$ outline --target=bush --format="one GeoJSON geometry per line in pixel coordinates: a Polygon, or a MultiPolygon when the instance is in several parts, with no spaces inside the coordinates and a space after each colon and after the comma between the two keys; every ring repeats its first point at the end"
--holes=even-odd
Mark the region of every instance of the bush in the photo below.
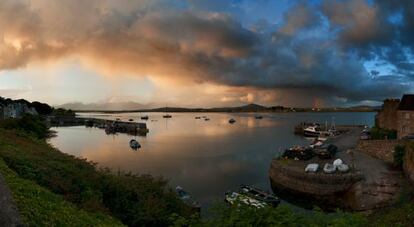
{"type": "Polygon", "coordinates": [[[361,215],[349,213],[343,213],[339,211],[334,213],[327,214],[320,211],[314,211],[307,213],[294,212],[292,209],[285,205],[281,205],[275,208],[270,207],[259,209],[253,208],[246,205],[239,204],[234,206],[228,206],[223,203],[218,203],[211,210],[212,215],[210,218],[204,219],[194,216],[190,219],[174,216],[174,226],[255,226],[345,226],[363,226],[367,223],[365,218],[361,215]]]}
{"type": "Polygon", "coordinates": [[[73,204],[64,200],[62,197],[57,195],[29,180],[23,179],[17,176],[17,174],[8,168],[4,161],[0,157],[0,173],[3,176],[9,187],[17,204],[23,223],[28,226],[124,226],[119,221],[105,214],[97,212],[87,212],[84,210],[80,209],[73,204]]]}
{"type": "Polygon", "coordinates": [[[398,167],[402,168],[403,164],[403,161],[405,154],[406,147],[403,145],[397,145],[396,147],[395,145],[393,157],[394,161],[393,161],[395,166],[398,167]]]}
{"type": "Polygon", "coordinates": [[[371,127],[370,133],[371,139],[377,139],[381,140],[386,139],[397,139],[397,131],[393,130],[382,129],[377,127],[373,127],[372,129],[371,127]]]}
{"type": "Polygon", "coordinates": [[[3,120],[0,121],[0,128],[16,130],[20,131],[33,136],[36,138],[41,139],[46,138],[49,132],[48,128],[45,123],[40,117],[27,114],[22,117],[23,118],[17,119],[13,119],[11,118],[3,120]]]}
{"type": "Polygon", "coordinates": [[[12,132],[2,130],[0,134],[0,155],[11,169],[17,173],[22,178],[31,180],[55,193],[63,196],[67,200],[88,211],[94,211],[109,212],[129,226],[167,226],[171,223],[169,218],[174,212],[187,218],[191,212],[189,208],[184,205],[168,187],[167,181],[147,175],[140,175],[121,173],[117,177],[108,170],[97,170],[94,163],[65,154],[51,147],[44,141],[32,139],[20,136],[12,132]]]}

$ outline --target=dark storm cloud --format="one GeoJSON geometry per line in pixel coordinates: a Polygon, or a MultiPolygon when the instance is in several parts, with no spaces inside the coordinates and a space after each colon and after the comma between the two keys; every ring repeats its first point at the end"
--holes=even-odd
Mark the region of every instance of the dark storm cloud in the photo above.
{"type": "Polygon", "coordinates": [[[235,14],[214,11],[217,6],[222,9],[235,9],[231,5],[218,1],[210,7],[207,1],[177,4],[166,1],[98,1],[62,0],[57,4],[50,0],[0,0],[0,21],[2,40],[0,40],[0,69],[10,69],[22,67],[31,62],[77,55],[93,65],[102,69],[127,71],[139,75],[147,74],[201,83],[205,82],[229,86],[281,91],[291,94],[306,94],[310,97],[351,101],[380,100],[389,96],[396,97],[411,89],[408,79],[413,69],[406,51],[412,51],[413,13],[411,9],[405,9],[412,3],[398,2],[399,7],[385,1],[370,3],[362,0],[340,1],[326,1],[319,5],[309,5],[303,0],[294,5],[284,14],[283,21],[275,25],[271,21],[251,29],[241,24],[235,14]],[[371,73],[363,65],[365,61],[380,58],[394,65],[400,74],[406,72],[407,76],[399,75],[386,77],[371,73]],[[401,22],[391,24],[389,16],[401,11],[401,22]],[[273,27],[274,31],[268,32],[269,27],[273,27]]]}

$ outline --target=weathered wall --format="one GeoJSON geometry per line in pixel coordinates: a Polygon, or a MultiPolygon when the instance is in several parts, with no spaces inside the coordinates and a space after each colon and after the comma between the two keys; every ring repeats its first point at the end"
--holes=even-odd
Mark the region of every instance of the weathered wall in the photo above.
{"type": "Polygon", "coordinates": [[[391,163],[393,160],[394,149],[397,144],[403,143],[399,140],[359,140],[358,144],[356,149],[362,152],[366,153],[375,158],[377,158],[391,163]]]}
{"type": "Polygon", "coordinates": [[[380,128],[388,129],[393,130],[397,130],[397,123],[396,125],[397,119],[397,111],[400,100],[396,99],[386,99],[388,100],[384,100],[384,103],[381,110],[377,115],[376,118],[376,122],[380,128]]]}
{"type": "Polygon", "coordinates": [[[411,146],[407,146],[403,164],[403,169],[406,176],[410,179],[413,184],[414,182],[414,151],[411,146]]]}
{"type": "Polygon", "coordinates": [[[404,111],[400,110],[398,111],[397,112],[397,117],[398,121],[397,123],[398,127],[397,134],[399,139],[401,139],[403,137],[414,133],[414,111],[404,111]]]}

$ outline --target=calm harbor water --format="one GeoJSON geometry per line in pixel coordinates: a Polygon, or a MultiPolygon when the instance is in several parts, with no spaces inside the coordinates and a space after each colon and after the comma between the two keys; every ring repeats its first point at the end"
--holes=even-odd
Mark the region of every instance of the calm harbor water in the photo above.
{"type": "MultiPolygon", "coordinates": [[[[334,120],[336,124],[357,124],[374,125],[374,113],[263,113],[263,119],[255,119],[253,113],[172,113],[173,117],[169,119],[162,118],[163,113],[145,113],[150,119],[146,122],[150,132],[144,137],[137,137],[123,134],[111,135],[106,135],[104,130],[95,128],[87,128],[83,126],[51,128],[57,132],[57,136],[48,141],[63,152],[87,159],[98,163],[100,167],[109,167],[115,171],[119,169],[142,174],[146,173],[167,178],[172,186],[180,185],[190,192],[196,200],[200,201],[203,205],[207,205],[216,200],[222,200],[224,193],[228,190],[237,189],[240,184],[246,184],[253,185],[270,190],[270,185],[267,172],[272,158],[289,146],[296,144],[308,144],[307,140],[292,133],[295,125],[302,121],[324,122],[334,120]],[[143,147],[137,151],[131,150],[129,140],[133,138],[137,139],[143,147]],[[211,120],[195,119],[196,116],[207,116],[211,120]],[[237,122],[232,125],[228,123],[229,118],[234,118],[237,122]]],[[[131,118],[142,123],[139,113],[106,114],[88,113],[82,113],[81,116],[115,120],[119,118],[126,121],[131,118]]]]}

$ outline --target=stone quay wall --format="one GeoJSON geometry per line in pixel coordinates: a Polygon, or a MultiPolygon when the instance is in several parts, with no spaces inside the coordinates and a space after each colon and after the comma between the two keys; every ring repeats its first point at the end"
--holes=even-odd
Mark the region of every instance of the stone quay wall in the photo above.
{"type": "Polygon", "coordinates": [[[357,145],[356,149],[362,152],[366,153],[375,158],[383,160],[387,162],[392,163],[393,161],[394,149],[396,145],[401,144],[402,144],[402,141],[398,140],[360,140],[357,145]]]}

